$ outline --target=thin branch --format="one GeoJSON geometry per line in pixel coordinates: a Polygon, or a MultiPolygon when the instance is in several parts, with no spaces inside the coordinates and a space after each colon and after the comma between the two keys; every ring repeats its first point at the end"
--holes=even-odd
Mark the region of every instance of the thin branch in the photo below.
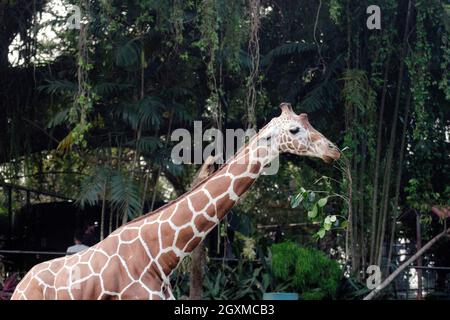
{"type": "Polygon", "coordinates": [[[408,266],[420,257],[439,240],[446,235],[450,234],[450,227],[436,236],[426,244],[419,250],[409,259],[405,262],[398,268],[387,278],[376,288],[362,300],[370,300],[374,298],[377,294],[391,283],[400,273],[402,271],[408,266]]]}

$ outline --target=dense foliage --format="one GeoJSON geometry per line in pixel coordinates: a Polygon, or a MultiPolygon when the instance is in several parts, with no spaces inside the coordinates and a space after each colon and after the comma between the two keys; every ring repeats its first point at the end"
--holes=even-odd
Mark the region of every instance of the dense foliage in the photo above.
{"type": "MultiPolygon", "coordinates": [[[[368,1],[332,0],[305,1],[263,0],[206,0],[170,1],[142,0],[128,1],[18,0],[0,3],[0,181],[55,192],[76,200],[79,205],[96,204],[102,207],[102,238],[123,223],[185,192],[197,168],[193,165],[175,165],[170,161],[171,133],[179,127],[193,131],[193,120],[203,120],[203,129],[260,127],[279,113],[278,103],[289,100],[297,112],[307,112],[312,124],[341,148],[344,158],[331,167],[312,159],[284,156],[277,176],[262,177],[234,210],[233,217],[221,225],[219,241],[232,232],[243,234],[234,244],[235,256],[262,259],[264,250],[279,239],[290,239],[308,247],[315,246],[343,265],[346,272],[358,281],[364,281],[367,265],[381,265],[386,276],[397,263],[394,253],[399,238],[415,241],[416,224],[406,217],[420,215],[424,238],[429,239],[443,227],[429,215],[431,206],[450,206],[449,118],[450,86],[450,32],[449,5],[439,0],[380,0],[381,30],[369,30],[366,26],[368,1]],[[67,28],[71,4],[81,7],[80,29],[67,28]],[[107,209],[117,213],[118,220],[106,214],[107,209]]],[[[430,260],[448,254],[448,246],[438,246],[430,253],[430,260]]],[[[300,255],[324,261],[325,256],[302,248],[300,255]]],[[[6,220],[6,196],[1,195],[0,218],[6,220]]],[[[308,260],[299,259],[298,272],[308,272],[308,260]]],[[[296,285],[314,275],[299,274],[296,285]]],[[[23,196],[16,196],[14,207],[24,204],[23,196]]]]}
{"type": "Polygon", "coordinates": [[[313,248],[303,248],[292,242],[283,242],[285,243],[274,244],[271,248],[272,258],[272,270],[276,278],[282,281],[289,283],[287,290],[292,290],[300,293],[301,299],[310,300],[318,300],[335,297],[336,293],[342,273],[340,268],[337,262],[327,257],[323,252],[313,248]]]}

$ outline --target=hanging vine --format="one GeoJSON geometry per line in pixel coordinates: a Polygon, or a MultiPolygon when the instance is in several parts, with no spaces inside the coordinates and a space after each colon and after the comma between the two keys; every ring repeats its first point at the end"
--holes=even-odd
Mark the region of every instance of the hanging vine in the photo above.
{"type": "Polygon", "coordinates": [[[196,43],[201,51],[203,60],[206,64],[207,86],[211,93],[207,103],[211,111],[214,121],[219,129],[221,129],[222,115],[222,110],[219,95],[220,87],[216,75],[216,56],[219,49],[219,38],[218,34],[219,24],[216,0],[203,0],[199,9],[200,13],[199,30],[201,34],[201,39],[196,43]]]}
{"type": "Polygon", "coordinates": [[[441,40],[442,60],[440,65],[442,72],[442,77],[439,83],[439,88],[444,92],[446,101],[450,101],[450,50],[450,9],[447,9],[447,11],[442,11],[442,15],[438,21],[442,21],[443,27],[442,35],[441,40]]]}
{"type": "Polygon", "coordinates": [[[249,0],[250,31],[250,38],[248,44],[248,51],[250,58],[250,73],[247,82],[248,89],[246,98],[247,102],[247,127],[252,128],[256,128],[256,118],[255,111],[257,96],[257,92],[256,87],[259,80],[260,50],[259,45],[260,14],[261,6],[261,0],[249,0]]]}
{"type": "Polygon", "coordinates": [[[413,110],[413,116],[415,124],[413,132],[414,139],[423,139],[422,135],[427,125],[426,122],[426,110],[427,100],[429,99],[428,88],[431,83],[431,79],[429,71],[429,64],[431,56],[431,48],[427,41],[427,36],[425,26],[425,20],[427,15],[426,10],[427,5],[422,1],[417,1],[416,6],[417,11],[416,24],[416,41],[414,50],[410,58],[406,59],[406,63],[408,67],[411,79],[411,89],[414,107],[413,110]]]}
{"type": "MultiPolygon", "coordinates": [[[[58,150],[64,152],[70,150],[75,145],[84,148],[88,145],[85,139],[85,134],[92,128],[92,124],[89,122],[88,117],[89,113],[93,110],[94,101],[96,97],[92,90],[92,86],[89,80],[89,72],[93,69],[93,65],[89,59],[89,44],[90,40],[88,31],[89,29],[89,19],[85,18],[80,25],[77,47],[77,75],[78,89],[74,97],[74,102],[69,111],[68,118],[69,123],[74,126],[67,136],[59,143],[58,150]]],[[[90,6],[88,0],[85,0],[80,3],[82,12],[87,12],[89,17],[90,6]]]]}

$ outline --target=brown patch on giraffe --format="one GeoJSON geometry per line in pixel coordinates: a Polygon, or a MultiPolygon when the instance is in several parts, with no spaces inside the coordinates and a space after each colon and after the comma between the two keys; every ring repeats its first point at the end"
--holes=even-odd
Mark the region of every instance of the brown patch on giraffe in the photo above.
{"type": "Polygon", "coordinates": [[[231,200],[228,194],[219,200],[216,205],[217,206],[218,218],[221,219],[224,217],[233,206],[235,203],[235,201],[231,200]]]}
{"type": "Polygon", "coordinates": [[[224,186],[227,186],[231,184],[231,178],[227,176],[218,176],[220,177],[210,180],[205,186],[205,187],[209,192],[212,197],[212,198],[216,198],[223,194],[224,192],[224,186]]]}
{"type": "Polygon", "coordinates": [[[147,271],[143,274],[141,278],[141,282],[144,283],[146,287],[152,291],[159,291],[161,290],[162,282],[162,276],[158,267],[155,260],[155,262],[150,263],[150,266],[147,271]]]}
{"type": "Polygon", "coordinates": [[[189,207],[187,199],[183,199],[178,205],[178,207],[176,210],[174,217],[172,218],[172,222],[178,227],[183,225],[190,221],[192,217],[192,213],[189,207]]]}
{"type": "Polygon", "coordinates": [[[98,299],[107,301],[114,300],[119,300],[119,297],[116,295],[105,293],[103,293],[100,297],[100,298],[98,299]]]}
{"type": "Polygon", "coordinates": [[[162,298],[158,295],[154,294],[150,294],[150,300],[162,300],[162,298]]]}
{"type": "Polygon", "coordinates": [[[29,300],[42,300],[43,298],[43,288],[41,287],[36,279],[32,278],[29,284],[28,285],[27,290],[20,296],[22,301],[25,297],[29,300]]]}
{"type": "Polygon", "coordinates": [[[106,264],[108,260],[108,255],[107,257],[104,253],[97,251],[96,250],[92,256],[91,262],[90,264],[95,273],[100,273],[102,269],[106,264]]]}
{"type": "Polygon", "coordinates": [[[176,247],[182,250],[187,241],[189,241],[194,236],[194,232],[192,228],[192,227],[189,226],[181,229],[180,228],[176,242],[176,247]]]}
{"type": "Polygon", "coordinates": [[[159,249],[159,224],[157,223],[152,223],[154,224],[145,225],[140,231],[140,235],[143,241],[147,246],[149,250],[152,257],[156,257],[158,253],[159,249]]]}
{"type": "Polygon", "coordinates": [[[159,238],[159,223],[153,222],[155,223],[148,224],[139,230],[141,237],[143,236],[145,239],[151,242],[152,241],[157,241],[159,238]]]}
{"type": "Polygon", "coordinates": [[[316,132],[312,131],[310,133],[310,139],[313,143],[314,142],[318,140],[322,139],[322,135],[316,132]]]}
{"type": "Polygon", "coordinates": [[[210,204],[206,210],[206,213],[211,217],[215,216],[217,214],[216,210],[216,206],[214,204],[210,204]]]}
{"type": "Polygon", "coordinates": [[[251,184],[256,180],[248,177],[243,177],[235,180],[233,184],[233,189],[235,193],[239,196],[241,196],[251,185],[251,184]]]}
{"type": "Polygon", "coordinates": [[[172,251],[161,254],[158,260],[158,262],[162,268],[165,275],[169,275],[172,270],[176,267],[179,261],[179,259],[173,251],[172,251]]]}
{"type": "Polygon", "coordinates": [[[97,299],[101,293],[101,286],[100,282],[101,280],[100,276],[96,275],[91,276],[82,282],[80,284],[80,289],[82,290],[77,290],[77,295],[78,293],[77,299],[88,300],[97,299]]]}
{"type": "Polygon", "coordinates": [[[78,264],[72,267],[72,281],[76,281],[77,280],[73,278],[76,277],[82,278],[91,273],[91,270],[88,263],[78,263],[78,264]]]}
{"type": "Polygon", "coordinates": [[[124,260],[133,279],[138,279],[141,274],[143,269],[150,263],[150,259],[145,252],[144,248],[139,240],[137,240],[129,244],[121,244],[119,248],[118,253],[124,260]]]}
{"type": "Polygon", "coordinates": [[[233,163],[230,166],[229,170],[228,172],[235,176],[238,176],[246,172],[247,170],[247,164],[243,164],[233,163]]]}
{"type": "Polygon", "coordinates": [[[161,212],[160,219],[162,220],[166,220],[170,217],[174,210],[176,205],[174,203],[172,206],[168,207],[161,212]]]}
{"type": "Polygon", "coordinates": [[[161,228],[162,248],[163,249],[173,245],[174,236],[175,234],[175,230],[173,230],[168,222],[166,222],[161,224],[161,228]]]}
{"type": "Polygon", "coordinates": [[[261,162],[259,161],[254,161],[254,163],[252,163],[250,167],[249,172],[253,174],[258,174],[260,170],[261,166],[261,162]]]}
{"type": "Polygon", "coordinates": [[[45,283],[50,285],[54,285],[53,284],[55,280],[55,276],[47,269],[43,269],[45,270],[39,271],[36,275],[36,277],[45,283]]]}
{"type": "Polygon", "coordinates": [[[121,299],[128,300],[139,300],[148,299],[150,298],[149,293],[140,283],[134,283],[125,290],[121,295],[121,299]]]}
{"type": "Polygon", "coordinates": [[[256,151],[256,157],[261,158],[266,157],[268,155],[268,151],[266,147],[258,147],[256,151]]]}
{"type": "Polygon", "coordinates": [[[166,300],[170,298],[171,296],[170,292],[167,290],[165,290],[164,293],[163,293],[166,300]]]}
{"type": "Polygon", "coordinates": [[[202,238],[200,237],[194,237],[189,243],[186,248],[186,252],[190,253],[191,252],[195,249],[202,240],[202,238]]]}
{"type": "Polygon", "coordinates": [[[126,270],[119,257],[114,255],[110,260],[105,270],[101,273],[101,277],[103,281],[103,286],[106,291],[115,292],[120,291],[120,288],[132,281],[128,275],[126,270]]]}
{"type": "Polygon", "coordinates": [[[54,278],[54,282],[51,284],[56,288],[63,287],[67,287],[69,283],[68,281],[69,279],[69,269],[66,267],[62,267],[61,269],[54,278]]]}
{"type": "Polygon", "coordinates": [[[56,297],[56,291],[55,289],[51,287],[47,287],[44,292],[44,299],[47,300],[54,300],[56,297]]]}
{"type": "Polygon", "coordinates": [[[94,252],[93,250],[88,250],[90,249],[87,250],[81,254],[80,261],[81,262],[89,262],[90,257],[91,257],[94,252]]]}
{"type": "Polygon", "coordinates": [[[57,289],[56,292],[55,298],[58,300],[71,300],[71,296],[70,295],[69,290],[65,289],[57,289]]]}
{"type": "Polygon", "coordinates": [[[72,255],[68,257],[66,257],[66,261],[64,265],[67,266],[72,266],[76,264],[80,261],[80,256],[76,254],[72,255]]]}
{"type": "Polygon", "coordinates": [[[189,197],[191,201],[192,205],[193,208],[198,212],[205,208],[209,201],[209,199],[206,194],[202,191],[198,192],[197,192],[189,197]]]}
{"type": "Polygon", "coordinates": [[[206,232],[215,225],[215,223],[206,219],[202,214],[200,214],[195,218],[194,223],[198,231],[199,230],[206,232]]]}
{"type": "Polygon", "coordinates": [[[106,253],[109,256],[114,255],[118,246],[119,240],[117,237],[109,237],[104,240],[102,248],[106,253]]]}
{"type": "Polygon", "coordinates": [[[119,235],[121,241],[132,241],[136,239],[139,235],[139,230],[137,229],[132,229],[126,228],[120,233],[120,237],[119,235]]]}

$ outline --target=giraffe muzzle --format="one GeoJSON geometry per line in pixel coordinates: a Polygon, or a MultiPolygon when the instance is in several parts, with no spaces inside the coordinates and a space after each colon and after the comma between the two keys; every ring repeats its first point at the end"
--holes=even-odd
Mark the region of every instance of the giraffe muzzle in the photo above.
{"type": "Polygon", "coordinates": [[[323,154],[322,158],[325,163],[330,164],[335,161],[339,159],[341,154],[340,153],[338,149],[333,145],[334,146],[330,146],[328,152],[327,150],[326,154],[323,154]]]}

